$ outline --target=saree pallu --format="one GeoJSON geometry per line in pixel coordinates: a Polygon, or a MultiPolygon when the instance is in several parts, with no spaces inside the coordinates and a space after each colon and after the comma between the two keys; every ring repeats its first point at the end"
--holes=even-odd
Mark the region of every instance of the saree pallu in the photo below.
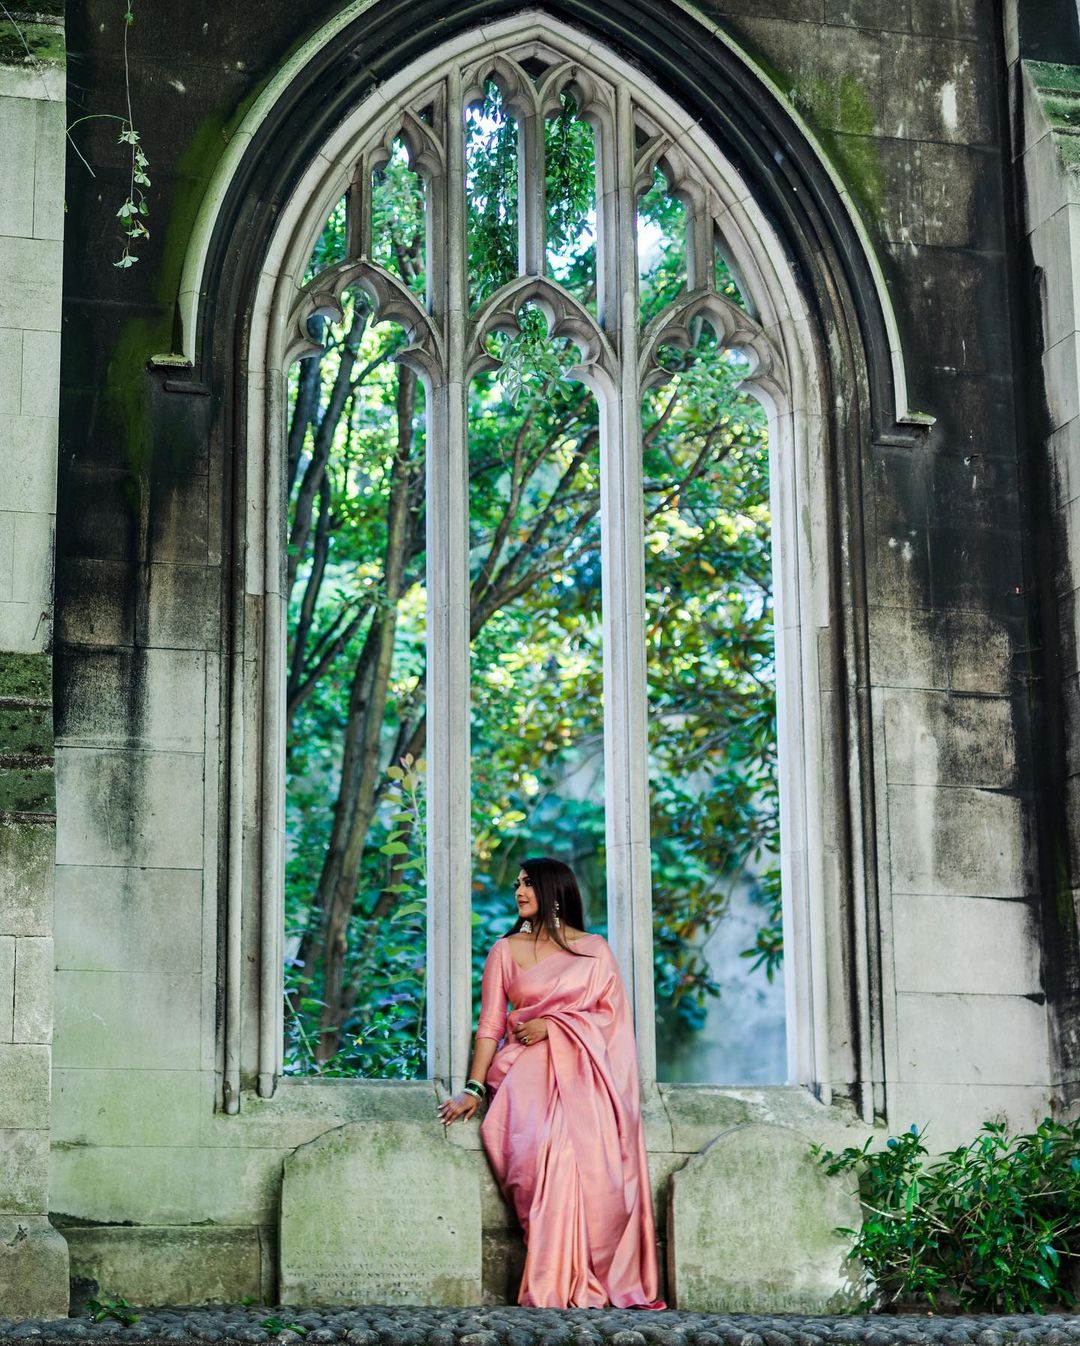
{"type": "Polygon", "coordinates": [[[601,935],[587,935],[575,942],[575,955],[559,948],[529,968],[518,968],[506,939],[496,941],[485,964],[478,1037],[502,1038],[505,1031],[533,1018],[545,1018],[549,1038],[525,1046],[510,1035],[497,1051],[486,1079],[492,1094],[480,1134],[497,1181],[513,1205],[526,1238],[526,1263],[517,1302],[535,1307],[659,1307],[654,1221],[641,1119],[636,1049],[628,1000],[613,953],[601,935]]]}

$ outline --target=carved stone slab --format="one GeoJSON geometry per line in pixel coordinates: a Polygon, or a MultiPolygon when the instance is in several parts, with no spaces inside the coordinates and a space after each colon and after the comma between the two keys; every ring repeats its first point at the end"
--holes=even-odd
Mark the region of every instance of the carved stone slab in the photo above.
{"type": "Polygon", "coordinates": [[[396,1304],[459,1306],[481,1301],[481,1223],[478,1157],[451,1145],[434,1125],[403,1122],[355,1122],[335,1129],[298,1148],[285,1160],[280,1209],[280,1297],[282,1303],[351,1305],[396,1304]]]}
{"type": "Polygon", "coordinates": [[[846,1241],[834,1232],[837,1227],[859,1228],[862,1208],[852,1192],[854,1182],[850,1175],[829,1179],[813,1159],[806,1136],[785,1126],[753,1123],[725,1132],[672,1175],[668,1219],[669,1290],[677,1309],[693,1311],[814,1314],[840,1312],[853,1307],[859,1297],[846,1258],[846,1241]]]}

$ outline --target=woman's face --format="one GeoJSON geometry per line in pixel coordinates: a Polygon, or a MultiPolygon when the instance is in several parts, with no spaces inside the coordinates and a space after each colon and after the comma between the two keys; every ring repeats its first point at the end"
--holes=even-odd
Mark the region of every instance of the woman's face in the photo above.
{"type": "Polygon", "coordinates": [[[539,914],[539,903],[525,871],[520,870],[515,883],[515,895],[519,917],[533,918],[539,914]]]}

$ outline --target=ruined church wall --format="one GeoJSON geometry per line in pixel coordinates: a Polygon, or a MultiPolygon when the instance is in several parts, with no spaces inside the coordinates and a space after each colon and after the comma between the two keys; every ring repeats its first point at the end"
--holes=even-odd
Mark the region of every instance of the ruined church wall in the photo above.
{"type": "Polygon", "coordinates": [[[68,1259],[65,1242],[48,1224],[53,1006],[53,863],[55,836],[52,703],[53,542],[56,486],[63,209],[65,55],[62,7],[45,4],[33,23],[15,24],[5,9],[0,25],[0,390],[0,1303],[11,1313],[62,1312],[67,1301],[68,1259]]]}
{"type": "MultiPolygon", "coordinates": [[[[287,1081],[266,1101],[246,1093],[236,1117],[220,1108],[222,657],[227,544],[226,464],[207,453],[215,387],[181,390],[147,360],[175,348],[175,296],[192,222],[212,171],[244,109],[283,56],[337,8],[267,3],[201,12],[141,10],[130,33],[133,114],[151,163],[150,236],[135,267],[118,271],[114,211],[126,193],[126,162],[107,123],[88,123],[78,146],[96,168],[93,180],[69,155],[57,569],[57,756],[56,987],[50,1211],[69,1239],[73,1267],[132,1297],[184,1298],[271,1293],[281,1161],[297,1145],[346,1120],[421,1118],[435,1111],[432,1086],[287,1081]]],[[[941,1147],[968,1137],[987,1115],[1004,1110],[1013,1126],[1028,1127],[1048,1110],[1054,1069],[1044,1004],[1027,627],[1031,584],[1017,443],[1004,150],[1003,48],[990,5],[924,0],[880,6],[802,0],[736,1],[707,10],[768,72],[811,126],[860,209],[896,308],[912,407],[937,419],[907,442],[870,444],[862,468],[870,684],[858,689],[873,722],[872,832],[857,843],[876,875],[884,954],[871,973],[883,1023],[885,1098],[890,1126],[930,1120],[941,1147]]],[[[749,1106],[733,1090],[667,1089],[650,1102],[648,1134],[659,1202],[670,1170],[753,1109],[777,1110],[794,1126],[831,1133],[850,1113],[826,1114],[796,1091],[758,1092],[749,1106]]],[[[75,112],[123,109],[120,17],[90,4],[69,21],[69,68],[75,112]]],[[[498,1294],[513,1248],[503,1209],[489,1186],[485,1199],[489,1292],[498,1294]]],[[[243,957],[258,957],[258,930],[248,929],[243,957]]],[[[852,976],[834,955],[829,976],[852,976]]]]}

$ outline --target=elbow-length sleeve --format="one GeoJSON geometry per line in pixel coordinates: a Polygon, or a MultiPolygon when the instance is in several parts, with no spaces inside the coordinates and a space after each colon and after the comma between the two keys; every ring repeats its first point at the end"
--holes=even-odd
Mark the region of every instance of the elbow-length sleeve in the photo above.
{"type": "Polygon", "coordinates": [[[488,954],[483,970],[481,986],[481,1005],[476,1038],[491,1038],[498,1041],[503,1037],[506,1025],[508,999],[504,966],[505,951],[503,947],[504,940],[498,939],[488,954]]]}

